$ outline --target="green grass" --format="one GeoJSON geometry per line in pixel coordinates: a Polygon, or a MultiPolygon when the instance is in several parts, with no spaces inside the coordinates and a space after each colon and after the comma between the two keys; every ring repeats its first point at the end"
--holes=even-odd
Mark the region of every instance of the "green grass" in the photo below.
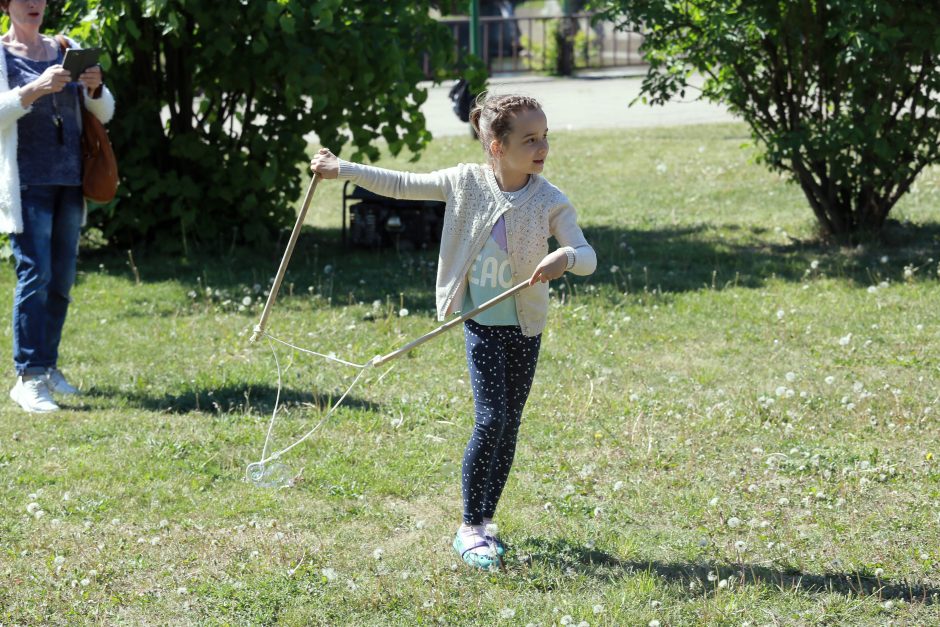
{"type": "MultiPolygon", "coordinates": [[[[940,484],[938,266],[940,171],[929,170],[895,213],[887,243],[843,250],[816,243],[811,213],[797,189],[753,163],[744,126],[723,126],[555,134],[547,176],[569,194],[600,260],[596,275],[556,283],[536,381],[527,407],[517,458],[497,519],[513,550],[502,573],[469,573],[448,547],[460,517],[459,464],[473,416],[460,332],[449,333],[385,369],[368,373],[351,397],[312,439],[284,457],[300,478],[292,489],[262,490],[242,481],[246,464],[258,458],[277,387],[271,352],[247,340],[282,251],[256,251],[181,260],[138,255],[139,286],[122,256],[84,254],[62,349],[61,366],[89,394],[54,416],[25,416],[8,401],[0,410],[0,621],[18,624],[557,625],[734,625],[935,624],[940,618],[940,484]]],[[[351,251],[339,246],[339,184],[325,182],[271,319],[270,332],[302,346],[360,362],[431,330],[435,252],[351,251]]],[[[277,423],[275,446],[284,447],[317,422],[356,372],[281,349],[286,407],[277,423]]],[[[426,170],[480,158],[478,146],[468,139],[438,139],[415,169],[426,170]]],[[[14,277],[9,269],[2,278],[0,310],[9,312],[14,277]]],[[[10,354],[9,329],[0,351],[10,354]]]]}

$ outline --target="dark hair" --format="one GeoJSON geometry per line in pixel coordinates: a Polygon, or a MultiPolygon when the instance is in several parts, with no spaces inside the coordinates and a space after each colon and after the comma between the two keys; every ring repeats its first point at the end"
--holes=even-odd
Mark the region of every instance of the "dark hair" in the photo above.
{"type": "Polygon", "coordinates": [[[0,0],[0,8],[3,12],[7,12],[11,0],[0,0]]]}
{"type": "Polygon", "coordinates": [[[512,130],[512,121],[516,115],[524,111],[533,110],[541,110],[541,106],[538,101],[531,97],[518,95],[490,95],[484,92],[478,96],[469,117],[472,126],[483,146],[485,152],[490,156],[490,144],[495,139],[501,142],[505,142],[512,130]]]}

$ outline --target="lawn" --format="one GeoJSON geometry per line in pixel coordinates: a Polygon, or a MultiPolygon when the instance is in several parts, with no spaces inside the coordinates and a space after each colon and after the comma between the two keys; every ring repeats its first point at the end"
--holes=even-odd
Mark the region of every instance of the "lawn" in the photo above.
{"type": "MultiPolygon", "coordinates": [[[[460,518],[460,460],[473,417],[461,332],[449,333],[385,368],[368,371],[349,398],[312,438],[282,459],[297,476],[292,488],[262,489],[244,481],[246,464],[258,460],[277,390],[277,372],[269,346],[247,342],[282,250],[210,251],[181,260],[134,251],[139,284],[125,254],[85,251],[59,364],[88,393],[54,416],[26,416],[8,400],[0,410],[0,624],[577,625],[843,625],[940,623],[940,428],[939,170],[928,170],[894,213],[884,242],[842,249],[818,242],[811,213],[798,189],[758,165],[744,126],[711,126],[554,134],[546,175],[570,196],[600,260],[595,275],[556,282],[536,380],[524,419],[517,457],[496,521],[511,550],[502,572],[470,572],[449,547],[460,518]]],[[[306,348],[362,363],[436,327],[432,314],[436,251],[350,251],[339,244],[340,184],[324,181],[270,321],[271,334],[306,348]]],[[[284,391],[273,446],[283,448],[318,423],[357,371],[281,347],[284,391]]],[[[436,140],[418,163],[386,158],[383,164],[425,171],[481,157],[479,145],[461,137],[436,140]]],[[[10,267],[0,277],[5,322],[0,352],[10,355],[9,313],[14,279],[10,267]]]]}

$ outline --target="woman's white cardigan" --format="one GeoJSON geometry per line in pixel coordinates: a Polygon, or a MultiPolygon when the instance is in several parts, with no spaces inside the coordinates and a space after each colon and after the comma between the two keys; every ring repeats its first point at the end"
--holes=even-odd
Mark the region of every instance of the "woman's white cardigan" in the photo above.
{"type": "MultiPolygon", "coordinates": [[[[0,232],[9,233],[19,233],[23,231],[19,170],[17,159],[17,121],[29,112],[31,108],[24,108],[21,103],[20,88],[10,89],[5,55],[0,48],[0,232]]],[[[92,99],[86,90],[84,102],[88,110],[103,123],[110,121],[114,113],[115,101],[111,92],[105,86],[99,99],[92,99]]],[[[71,47],[78,47],[74,41],[69,40],[71,47]]]]}

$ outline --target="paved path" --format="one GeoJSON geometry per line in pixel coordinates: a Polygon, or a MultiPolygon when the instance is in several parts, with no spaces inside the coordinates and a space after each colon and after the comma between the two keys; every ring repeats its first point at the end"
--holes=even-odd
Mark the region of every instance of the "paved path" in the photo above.
{"type": "MultiPolygon", "coordinates": [[[[636,69],[585,75],[574,78],[554,78],[537,76],[497,77],[490,81],[490,90],[499,93],[519,93],[532,96],[541,102],[546,112],[551,130],[567,130],[661,126],[723,122],[735,120],[723,107],[700,101],[675,102],[655,107],[638,103],[630,108],[629,104],[639,93],[645,69],[636,69]]],[[[428,128],[436,137],[469,134],[468,126],[457,118],[453,111],[448,95],[451,83],[436,86],[428,84],[429,96],[422,109],[427,119],[428,128]]]]}

